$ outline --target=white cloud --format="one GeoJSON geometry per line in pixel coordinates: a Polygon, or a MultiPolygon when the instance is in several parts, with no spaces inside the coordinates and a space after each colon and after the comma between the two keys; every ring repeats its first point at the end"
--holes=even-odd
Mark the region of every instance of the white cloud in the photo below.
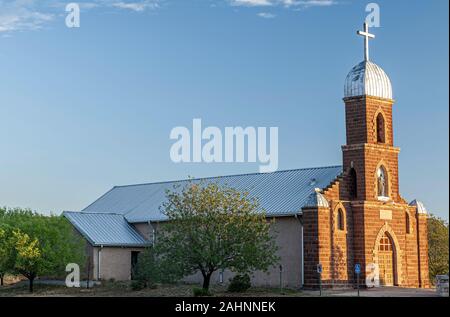
{"type": "Polygon", "coordinates": [[[256,7],[271,6],[294,7],[306,8],[313,7],[323,7],[332,5],[337,4],[337,0],[228,0],[229,3],[234,6],[241,6],[256,7]]]}
{"type": "Polygon", "coordinates": [[[110,5],[117,8],[126,9],[138,12],[140,12],[144,11],[148,9],[155,9],[159,7],[159,5],[158,1],[150,0],[145,0],[147,1],[131,2],[114,2],[110,5]]]}
{"type": "Polygon", "coordinates": [[[0,32],[8,32],[24,30],[34,30],[42,28],[47,23],[53,19],[54,15],[37,9],[36,4],[34,0],[22,0],[4,1],[0,0],[0,32]]]}
{"type": "Polygon", "coordinates": [[[269,6],[273,5],[273,0],[230,0],[230,4],[234,6],[253,6],[251,7],[258,6],[269,6]]]}
{"type": "Polygon", "coordinates": [[[261,12],[257,14],[259,17],[269,19],[274,18],[277,16],[271,13],[263,12],[261,12]]]}
{"type": "Polygon", "coordinates": [[[293,6],[299,6],[304,8],[313,7],[322,7],[331,6],[337,4],[337,1],[333,0],[283,0],[283,4],[288,7],[293,6]]]}
{"type": "Polygon", "coordinates": [[[0,33],[6,34],[16,31],[33,30],[40,29],[57,17],[65,14],[65,6],[71,2],[77,2],[82,10],[108,8],[113,8],[130,11],[141,12],[159,8],[159,4],[165,0],[134,0],[130,1],[108,0],[0,0],[0,33]]]}

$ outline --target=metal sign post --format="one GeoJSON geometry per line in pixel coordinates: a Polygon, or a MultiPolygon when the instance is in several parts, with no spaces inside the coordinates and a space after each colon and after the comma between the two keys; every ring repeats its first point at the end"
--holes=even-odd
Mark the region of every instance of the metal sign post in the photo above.
{"type": "Polygon", "coordinates": [[[357,278],[357,295],[359,298],[360,294],[359,281],[359,277],[361,272],[361,268],[359,263],[355,264],[355,271],[357,278]]]}
{"type": "Polygon", "coordinates": [[[321,276],[323,269],[322,264],[320,263],[318,264],[317,265],[317,272],[319,275],[319,286],[320,296],[322,296],[322,280],[321,276]]]}
{"type": "Polygon", "coordinates": [[[282,273],[283,269],[282,265],[279,266],[280,280],[280,294],[284,293],[283,292],[282,276],[282,273]]]}

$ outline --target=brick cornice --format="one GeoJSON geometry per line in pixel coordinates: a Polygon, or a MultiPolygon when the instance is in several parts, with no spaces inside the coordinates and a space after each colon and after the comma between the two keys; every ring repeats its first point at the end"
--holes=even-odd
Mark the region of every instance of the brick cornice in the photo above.
{"type": "Polygon", "coordinates": [[[378,144],[364,143],[360,143],[358,144],[344,145],[341,147],[342,151],[363,150],[377,150],[395,153],[399,153],[401,149],[398,147],[391,146],[384,144],[378,144]]]}
{"type": "Polygon", "coordinates": [[[351,206],[354,207],[367,207],[384,208],[397,209],[401,210],[405,210],[405,208],[409,209],[412,207],[405,203],[398,203],[391,201],[386,202],[376,201],[369,201],[365,200],[367,201],[351,201],[351,206]]]}
{"type": "Polygon", "coordinates": [[[388,99],[379,97],[364,95],[361,96],[351,97],[342,98],[345,103],[357,102],[366,101],[375,101],[380,102],[391,105],[395,103],[395,100],[393,99],[388,99]]]}

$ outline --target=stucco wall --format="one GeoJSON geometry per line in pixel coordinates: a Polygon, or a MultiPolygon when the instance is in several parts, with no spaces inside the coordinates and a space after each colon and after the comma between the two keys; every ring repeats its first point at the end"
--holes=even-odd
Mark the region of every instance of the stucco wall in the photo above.
{"type": "Polygon", "coordinates": [[[114,279],[120,281],[131,280],[131,251],[143,251],[143,249],[137,248],[104,247],[103,248],[95,247],[93,251],[94,273],[94,279],[98,280],[99,278],[105,280],[114,279]]]}
{"type": "MultiPolygon", "coordinates": [[[[302,286],[302,227],[299,219],[292,217],[277,217],[271,227],[271,233],[276,235],[276,243],[279,248],[278,255],[281,258],[280,263],[270,269],[267,273],[261,272],[254,272],[252,279],[252,285],[259,286],[279,287],[280,283],[280,277],[279,264],[283,267],[282,278],[283,287],[297,288],[302,286]]],[[[116,280],[129,280],[131,277],[131,251],[143,251],[139,248],[97,247],[93,247],[90,252],[92,255],[93,279],[99,279],[106,280],[113,278],[116,280]],[[100,262],[100,272],[98,270],[100,262]]],[[[134,226],[139,232],[147,238],[150,238],[152,230],[147,223],[134,224],[134,226]]],[[[198,273],[185,279],[186,282],[195,283],[201,283],[203,277],[198,273]]],[[[225,271],[223,277],[225,285],[234,274],[229,271],[225,271]]],[[[219,283],[220,275],[216,271],[211,280],[212,283],[219,283]]],[[[157,229],[158,225],[152,224],[153,228],[157,229]]],[[[156,240],[157,238],[157,230],[156,231],[156,240]]]]}
{"type": "MultiPolygon", "coordinates": [[[[279,248],[278,255],[280,258],[280,263],[276,266],[270,268],[267,273],[259,271],[254,272],[251,281],[253,286],[275,287],[279,287],[280,283],[280,274],[279,264],[284,268],[281,275],[283,287],[298,288],[302,286],[302,226],[298,218],[292,217],[277,217],[273,225],[271,225],[271,233],[276,235],[276,243],[279,248]]],[[[201,272],[183,279],[189,283],[197,283],[201,284],[202,280],[201,272]]],[[[224,284],[228,284],[230,278],[235,274],[227,270],[223,272],[223,278],[224,284]]],[[[211,283],[220,283],[220,275],[217,271],[211,278],[211,283]]]]}

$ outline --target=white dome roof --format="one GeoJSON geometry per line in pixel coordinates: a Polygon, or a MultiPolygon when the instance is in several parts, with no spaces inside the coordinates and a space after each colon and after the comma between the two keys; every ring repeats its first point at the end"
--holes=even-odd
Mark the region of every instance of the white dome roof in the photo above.
{"type": "Polygon", "coordinates": [[[306,203],[305,203],[304,207],[323,207],[328,208],[329,206],[329,204],[327,200],[319,191],[319,189],[315,189],[315,192],[310,195],[307,199],[306,203]]]}
{"type": "Polygon", "coordinates": [[[363,61],[354,67],[348,74],[345,82],[344,93],[345,98],[366,95],[388,99],[392,99],[392,86],[389,78],[382,68],[375,64],[369,61],[363,61]]]}
{"type": "Polygon", "coordinates": [[[417,213],[422,214],[427,214],[427,210],[422,202],[421,202],[417,200],[414,200],[409,203],[410,206],[415,206],[417,210],[417,213]]]}

